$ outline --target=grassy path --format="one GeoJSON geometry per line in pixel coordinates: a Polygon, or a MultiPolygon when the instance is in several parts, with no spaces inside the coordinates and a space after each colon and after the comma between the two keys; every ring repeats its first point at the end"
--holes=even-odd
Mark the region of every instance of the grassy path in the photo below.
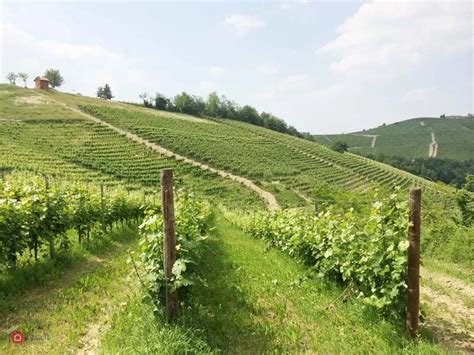
{"type": "Polygon", "coordinates": [[[474,287],[467,280],[463,280],[424,268],[422,268],[421,273],[422,277],[421,282],[421,302],[424,307],[427,319],[427,326],[444,342],[453,344],[457,348],[470,353],[474,353],[474,287]]]}
{"type": "Polygon", "coordinates": [[[131,274],[131,266],[126,263],[128,248],[134,248],[137,243],[132,230],[120,232],[115,241],[104,251],[72,265],[52,283],[29,291],[14,303],[17,311],[0,316],[0,332],[5,335],[0,342],[0,353],[94,354],[185,353],[215,353],[307,352],[344,354],[349,353],[445,353],[450,350],[428,338],[424,333],[416,343],[404,337],[402,324],[385,320],[375,312],[356,302],[344,302],[338,298],[343,291],[340,287],[317,280],[304,277],[305,269],[289,257],[275,250],[266,251],[264,243],[252,238],[235,227],[220,214],[216,213],[203,260],[197,267],[204,282],[193,287],[187,297],[178,322],[168,325],[151,304],[142,300],[137,278],[131,274]],[[7,339],[8,331],[20,328],[33,338],[20,346],[12,346],[7,339]]]}
{"type": "Polygon", "coordinates": [[[300,352],[333,353],[394,353],[398,352],[419,353],[443,353],[447,350],[440,345],[432,342],[425,335],[417,342],[411,342],[403,336],[403,324],[394,324],[383,319],[374,312],[357,303],[335,301],[343,290],[331,284],[318,280],[303,278],[305,270],[290,258],[277,251],[266,251],[263,243],[250,237],[233,226],[222,215],[216,214],[214,223],[216,227],[212,232],[203,261],[199,265],[200,275],[205,281],[205,286],[197,285],[188,296],[182,315],[176,324],[166,325],[160,316],[154,318],[150,306],[133,299],[114,319],[112,326],[103,339],[101,351],[105,353],[157,353],[210,352],[221,351],[225,353],[300,352]]]}
{"type": "Polygon", "coordinates": [[[0,354],[30,353],[37,354],[94,353],[99,343],[101,334],[108,326],[111,315],[118,310],[137,289],[135,280],[129,278],[130,269],[126,262],[127,254],[124,250],[136,244],[136,227],[115,230],[108,238],[114,239],[101,247],[99,252],[74,261],[59,275],[53,280],[42,287],[37,287],[29,290],[21,297],[11,302],[15,311],[0,315],[0,354]],[[21,345],[13,345],[9,342],[8,335],[13,329],[21,329],[28,339],[21,345]]]}

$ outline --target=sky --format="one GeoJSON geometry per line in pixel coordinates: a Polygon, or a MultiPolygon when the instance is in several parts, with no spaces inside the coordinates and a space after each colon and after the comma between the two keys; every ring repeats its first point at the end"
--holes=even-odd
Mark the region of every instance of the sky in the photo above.
{"type": "Polygon", "coordinates": [[[33,79],[49,68],[59,69],[66,82],[59,90],[94,96],[98,87],[109,83],[116,100],[139,101],[138,95],[144,92],[151,94],[158,92],[171,97],[183,91],[204,97],[214,90],[241,105],[250,104],[258,110],[272,113],[302,131],[318,134],[350,132],[415,117],[474,113],[473,102],[473,6],[471,1],[304,1],[191,1],[183,2],[133,1],[31,2],[0,0],[0,82],[5,82],[8,71],[29,73],[28,87],[33,87],[33,79]]]}

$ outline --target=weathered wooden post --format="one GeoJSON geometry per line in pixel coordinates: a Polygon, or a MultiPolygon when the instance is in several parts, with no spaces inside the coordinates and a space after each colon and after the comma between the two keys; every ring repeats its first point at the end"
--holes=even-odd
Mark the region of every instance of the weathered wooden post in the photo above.
{"type": "Polygon", "coordinates": [[[102,230],[105,235],[106,232],[105,220],[104,201],[104,187],[102,183],[100,186],[101,210],[101,218],[102,230]]]}
{"type": "MultiPolygon", "coordinates": [[[[49,203],[49,194],[50,188],[49,179],[47,175],[44,175],[46,203],[47,208],[47,212],[48,216],[50,214],[49,203]]],[[[50,257],[54,259],[55,254],[54,241],[54,237],[56,237],[52,234],[48,236],[49,241],[49,245],[50,257]]]]}
{"type": "Polygon", "coordinates": [[[421,188],[412,188],[409,193],[409,220],[408,239],[409,243],[408,252],[408,267],[407,284],[408,288],[407,293],[406,328],[408,333],[411,337],[415,337],[418,329],[420,294],[420,254],[421,204],[421,188]]]}
{"type": "Polygon", "coordinates": [[[178,296],[176,291],[172,292],[169,291],[169,283],[172,277],[172,268],[176,259],[176,248],[175,231],[174,208],[173,183],[173,174],[171,169],[163,169],[161,172],[160,184],[161,183],[162,206],[163,226],[163,254],[164,270],[166,281],[166,309],[167,319],[170,320],[178,314],[179,308],[179,303],[178,296]]]}

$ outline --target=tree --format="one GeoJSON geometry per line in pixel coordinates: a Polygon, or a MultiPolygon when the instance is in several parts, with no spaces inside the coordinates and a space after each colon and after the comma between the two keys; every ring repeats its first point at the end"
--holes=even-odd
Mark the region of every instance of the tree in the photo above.
{"type": "Polygon", "coordinates": [[[173,102],[179,112],[188,114],[193,115],[200,115],[204,112],[205,104],[202,98],[196,96],[192,96],[184,92],[181,93],[173,98],[173,102]]]}
{"type": "Polygon", "coordinates": [[[138,96],[142,99],[144,107],[152,107],[153,105],[153,98],[146,93],[143,93],[138,96]]]}
{"type": "Polygon", "coordinates": [[[205,109],[205,113],[207,116],[216,117],[220,117],[222,112],[221,107],[221,102],[219,97],[216,92],[212,92],[214,93],[210,93],[206,102],[205,109]]]}
{"type": "Polygon", "coordinates": [[[465,183],[464,187],[467,191],[474,192],[474,175],[470,174],[467,174],[465,178],[465,183]]]}
{"type": "Polygon", "coordinates": [[[238,112],[238,119],[244,122],[245,122],[256,125],[261,125],[262,121],[256,109],[251,106],[247,105],[243,106],[238,112]]]}
{"type": "Polygon", "coordinates": [[[49,69],[45,71],[44,77],[46,77],[50,82],[50,84],[53,89],[57,87],[60,87],[64,82],[64,80],[59,71],[60,70],[54,69],[49,69]]]}
{"type": "Polygon", "coordinates": [[[170,105],[170,100],[165,96],[159,93],[156,93],[155,98],[155,108],[159,110],[170,110],[171,106],[170,105]]]}
{"type": "Polygon", "coordinates": [[[461,218],[460,223],[463,225],[467,227],[471,226],[472,223],[474,219],[474,211],[470,208],[471,198],[469,194],[466,190],[462,189],[457,192],[456,197],[456,201],[458,206],[461,213],[461,218]]]}
{"type": "Polygon", "coordinates": [[[113,97],[110,86],[107,84],[106,83],[104,87],[99,87],[97,91],[97,97],[109,100],[113,98],[113,97]]]}
{"type": "Polygon", "coordinates": [[[344,142],[340,141],[337,141],[332,144],[331,149],[337,152],[342,153],[346,152],[348,149],[348,144],[344,142]]]}
{"type": "Polygon", "coordinates": [[[262,119],[263,126],[269,129],[284,133],[288,131],[288,129],[287,125],[283,120],[268,113],[264,112],[263,111],[260,115],[261,121],[262,119]]]}
{"type": "Polygon", "coordinates": [[[16,80],[18,77],[19,76],[15,73],[11,72],[6,75],[7,80],[9,80],[10,84],[16,85],[16,80]]]}
{"type": "Polygon", "coordinates": [[[27,83],[28,75],[28,74],[23,72],[19,72],[18,74],[18,78],[20,78],[24,83],[24,87],[26,88],[27,86],[26,81],[27,83]]]}

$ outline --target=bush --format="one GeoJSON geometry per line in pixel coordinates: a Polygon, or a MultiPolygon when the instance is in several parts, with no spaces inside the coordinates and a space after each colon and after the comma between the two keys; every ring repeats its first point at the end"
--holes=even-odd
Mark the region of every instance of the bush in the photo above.
{"type": "MultiPolygon", "coordinates": [[[[177,199],[175,217],[175,231],[177,255],[172,271],[173,277],[169,286],[171,291],[180,290],[195,283],[198,279],[194,271],[193,265],[197,264],[202,250],[202,243],[206,238],[205,233],[210,212],[209,205],[195,199],[192,195],[180,194],[177,199]]],[[[157,311],[160,304],[164,304],[164,300],[166,284],[163,265],[163,239],[161,214],[152,209],[139,227],[142,238],[139,245],[140,257],[139,264],[145,273],[144,284],[147,292],[146,297],[151,299],[155,305],[157,311]]]]}
{"type": "Polygon", "coordinates": [[[336,213],[331,209],[319,213],[315,216],[309,212],[293,211],[264,212],[253,215],[248,221],[244,222],[244,228],[254,236],[268,242],[269,246],[278,248],[308,265],[317,276],[335,279],[352,284],[358,291],[358,296],[367,303],[380,308],[403,311],[405,306],[405,297],[408,243],[407,238],[407,203],[399,201],[396,194],[385,200],[374,202],[367,220],[357,220],[352,209],[343,214],[336,213]]]}
{"type": "Polygon", "coordinates": [[[349,147],[347,143],[340,141],[336,141],[338,142],[334,142],[331,146],[331,149],[337,152],[342,153],[347,152],[349,147]]]}

